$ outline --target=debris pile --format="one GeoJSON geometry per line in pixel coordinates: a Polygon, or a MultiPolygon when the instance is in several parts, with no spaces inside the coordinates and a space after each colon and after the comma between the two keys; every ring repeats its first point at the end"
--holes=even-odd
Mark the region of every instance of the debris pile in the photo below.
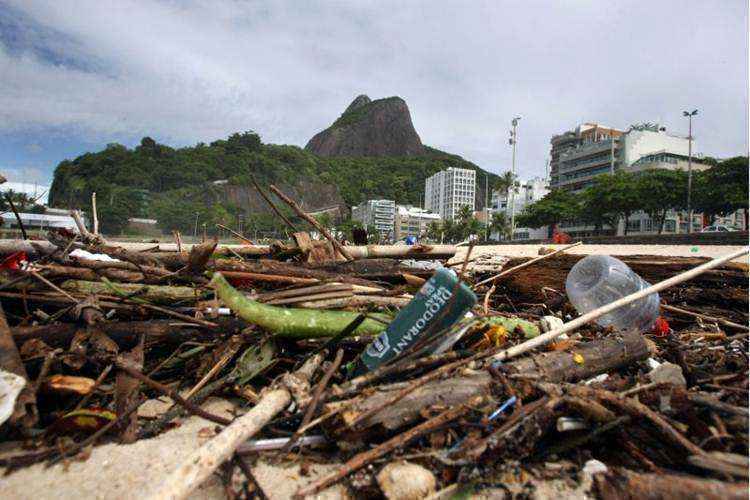
{"type": "MultiPolygon", "coordinates": [[[[343,245],[328,234],[321,242],[300,231],[288,242],[218,246],[216,240],[194,245],[117,245],[83,229],[80,234],[54,231],[47,241],[3,242],[0,281],[0,413],[6,483],[19,489],[25,472],[41,464],[64,464],[37,473],[63,475],[102,449],[114,450],[129,442],[143,447],[180,431],[197,444],[181,450],[137,495],[164,498],[186,498],[208,481],[218,481],[227,495],[252,498],[329,494],[395,498],[445,498],[462,493],[551,496],[565,494],[606,498],[700,496],[707,498],[746,498],[748,486],[748,266],[725,261],[661,290],[661,316],[648,331],[621,331],[581,319],[565,295],[564,280],[580,257],[559,252],[528,260],[471,266],[472,246],[459,258],[449,246],[360,247],[343,245]],[[456,284],[438,304],[427,303],[407,342],[391,335],[411,302],[429,296],[437,276],[449,267],[456,284]],[[296,479],[267,480],[269,464],[293,464],[296,479]],[[477,302],[456,300],[458,285],[473,289],[477,302]],[[460,306],[471,310],[447,321],[441,310],[460,306]],[[384,352],[382,363],[370,363],[384,352]]],[[[654,285],[706,263],[701,259],[630,257],[623,259],[643,279],[654,285]]]]}

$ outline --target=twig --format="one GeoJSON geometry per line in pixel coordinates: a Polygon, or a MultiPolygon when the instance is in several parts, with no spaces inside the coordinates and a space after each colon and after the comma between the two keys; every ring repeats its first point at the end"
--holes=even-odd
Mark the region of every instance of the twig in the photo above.
{"type": "Polygon", "coordinates": [[[295,498],[301,498],[315,494],[378,458],[399,447],[407,444],[414,439],[440,427],[463,414],[466,410],[467,405],[459,405],[443,412],[436,416],[385,442],[370,450],[358,454],[348,461],[338,470],[333,473],[318,480],[297,492],[295,498]]]}
{"type": "Polygon", "coordinates": [[[746,247],[725,256],[715,259],[646,288],[600,307],[573,320],[566,323],[559,328],[538,336],[501,352],[492,357],[496,360],[503,360],[520,355],[543,345],[555,339],[564,333],[574,330],[606,314],[643,298],[689,280],[725,263],[747,254],[750,250],[746,247]]]}
{"type": "Polygon", "coordinates": [[[55,291],[61,294],[76,304],[80,302],[67,292],[64,290],[58,287],[35,271],[28,271],[32,276],[51,288],[55,291]]]}
{"type": "Polygon", "coordinates": [[[287,452],[296,442],[303,433],[302,429],[309,424],[317,409],[320,399],[332,376],[338,369],[343,359],[344,349],[339,349],[333,362],[317,385],[313,394],[313,397],[309,404],[300,426],[281,451],[287,452]]]}
{"type": "Polygon", "coordinates": [[[671,312],[718,323],[728,327],[746,331],[750,330],[747,326],[735,323],[724,319],[690,311],[662,303],[660,307],[664,310],[671,312]]]}
{"type": "Polygon", "coordinates": [[[268,498],[260,485],[254,475],[251,469],[244,460],[240,454],[234,453],[233,460],[238,466],[248,480],[250,484],[252,484],[258,496],[262,500],[267,500],[268,498]]]}
{"type": "Polygon", "coordinates": [[[261,188],[257,182],[254,176],[251,176],[251,180],[254,186],[259,193],[262,197],[269,205],[276,214],[291,228],[293,232],[298,232],[297,228],[294,225],[276,206],[273,202],[265,193],[261,188]]]}
{"type": "Polygon", "coordinates": [[[11,197],[10,193],[6,193],[6,198],[15,216],[22,234],[23,240],[29,240],[24,226],[20,216],[11,197]]]}
{"type": "Polygon", "coordinates": [[[216,227],[226,230],[232,234],[233,235],[251,245],[255,245],[252,241],[241,234],[235,231],[228,227],[221,224],[216,224],[216,227]]]}
{"type": "Polygon", "coordinates": [[[177,403],[181,405],[191,413],[211,421],[225,426],[230,425],[232,421],[225,418],[214,415],[206,411],[181,397],[176,391],[160,383],[155,381],[138,371],[133,369],[119,361],[115,363],[117,368],[125,372],[130,376],[140,381],[155,390],[169,397],[177,403]]]}
{"type": "Polygon", "coordinates": [[[345,259],[352,262],[354,259],[341,243],[332,236],[321,224],[308,214],[295,202],[273,185],[270,185],[270,190],[275,193],[278,197],[293,209],[297,215],[305,220],[322,234],[345,259]]]}
{"type": "Polygon", "coordinates": [[[94,395],[96,390],[101,384],[113,367],[113,365],[109,363],[96,379],[94,384],[91,388],[88,394],[86,394],[76,406],[73,411],[78,410],[84,406],[90,399],[94,395]]]}
{"type": "Polygon", "coordinates": [[[550,253],[537,257],[499,273],[491,277],[476,283],[473,287],[475,290],[482,285],[493,282],[501,277],[505,276],[523,268],[530,266],[540,261],[551,257],[567,250],[573,247],[578,246],[583,244],[583,242],[579,241],[556,250],[550,253]]]}

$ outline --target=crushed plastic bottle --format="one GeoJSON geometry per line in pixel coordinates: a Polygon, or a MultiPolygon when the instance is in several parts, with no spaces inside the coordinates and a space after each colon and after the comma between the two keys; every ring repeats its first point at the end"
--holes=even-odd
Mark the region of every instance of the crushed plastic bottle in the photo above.
{"type": "MultiPolygon", "coordinates": [[[[625,263],[611,256],[597,255],[589,255],[575,264],[566,278],[566,292],[570,301],[579,313],[583,314],[650,286],[647,282],[629,268],[625,263]]],[[[659,316],[659,294],[655,293],[622,307],[600,317],[596,322],[603,327],[613,326],[616,330],[644,332],[650,330],[659,316]]]]}

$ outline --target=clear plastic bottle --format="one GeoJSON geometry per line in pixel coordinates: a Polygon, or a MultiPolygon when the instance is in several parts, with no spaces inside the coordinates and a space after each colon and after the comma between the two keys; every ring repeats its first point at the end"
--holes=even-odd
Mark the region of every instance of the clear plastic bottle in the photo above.
{"type": "MultiPolygon", "coordinates": [[[[580,314],[584,314],[618,299],[648,287],[650,285],[620,260],[607,255],[591,255],[582,259],[574,265],[566,279],[566,292],[570,301],[580,314]]],[[[612,326],[617,330],[645,332],[651,328],[659,315],[659,294],[655,293],[622,307],[600,317],[596,322],[603,327],[612,326]]]]}

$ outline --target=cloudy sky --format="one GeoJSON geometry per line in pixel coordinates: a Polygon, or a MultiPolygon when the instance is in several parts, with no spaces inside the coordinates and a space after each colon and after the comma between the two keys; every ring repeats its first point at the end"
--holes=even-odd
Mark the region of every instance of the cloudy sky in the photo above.
{"type": "Polygon", "coordinates": [[[507,140],[510,119],[520,114],[518,168],[522,178],[544,173],[551,136],[587,120],[624,128],[635,122],[658,121],[674,133],[688,133],[682,109],[700,109],[694,128],[698,151],[720,157],[747,153],[748,86],[747,7],[746,0],[512,1],[273,1],[214,0],[210,2],[153,0],[0,0],[0,171],[14,181],[48,182],[58,162],[116,141],[132,147],[145,134],[174,147],[212,141],[236,131],[256,130],[266,142],[304,145],[313,134],[329,125],[358,93],[375,98],[398,95],[408,102],[415,126],[424,143],[464,157],[496,173],[509,169],[511,153],[507,140]]]}

